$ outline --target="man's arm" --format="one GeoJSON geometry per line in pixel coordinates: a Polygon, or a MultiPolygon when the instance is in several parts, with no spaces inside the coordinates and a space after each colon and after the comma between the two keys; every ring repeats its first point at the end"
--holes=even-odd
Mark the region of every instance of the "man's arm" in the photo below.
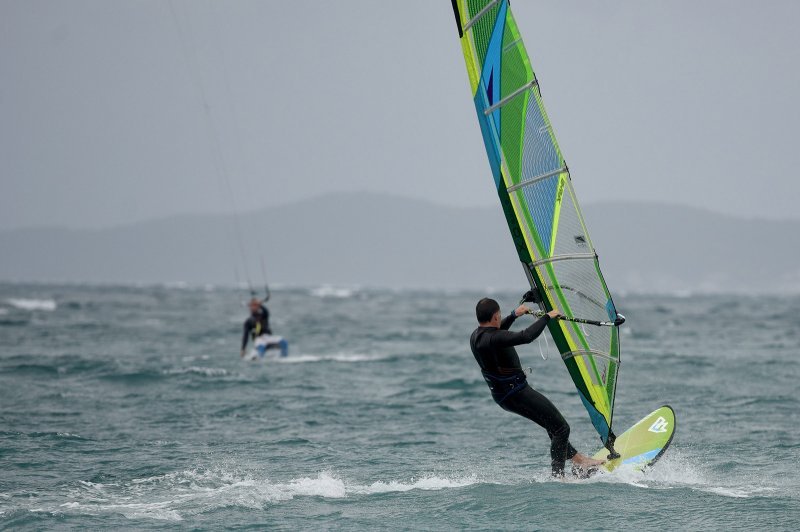
{"type": "Polygon", "coordinates": [[[516,346],[530,343],[541,334],[550,318],[546,314],[524,330],[511,332],[506,330],[499,330],[490,336],[490,346],[499,348],[516,346]]]}
{"type": "Polygon", "coordinates": [[[249,340],[250,333],[252,329],[252,324],[249,318],[244,323],[242,340],[241,345],[241,351],[243,355],[249,340]]]}
{"type": "MultiPolygon", "coordinates": [[[[540,335],[546,326],[549,320],[561,314],[556,310],[552,310],[536,321],[527,328],[521,331],[513,332],[501,329],[491,335],[490,344],[493,347],[508,347],[530,343],[540,335]]],[[[521,306],[514,313],[515,316],[530,311],[525,307],[521,306]]]]}
{"type": "Polygon", "coordinates": [[[508,316],[504,318],[501,322],[499,329],[504,330],[508,330],[515,321],[517,317],[530,313],[530,309],[522,304],[516,309],[508,316]]]}
{"type": "Polygon", "coordinates": [[[269,313],[268,309],[264,306],[261,306],[264,318],[265,329],[263,332],[267,334],[272,334],[271,328],[269,324],[269,313]]]}
{"type": "Polygon", "coordinates": [[[502,320],[499,328],[502,330],[508,330],[515,321],[517,317],[516,312],[512,312],[502,320]]]}

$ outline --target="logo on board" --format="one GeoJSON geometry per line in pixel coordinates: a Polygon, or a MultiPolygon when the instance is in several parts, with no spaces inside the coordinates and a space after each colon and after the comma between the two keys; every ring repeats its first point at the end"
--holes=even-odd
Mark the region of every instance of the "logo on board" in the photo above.
{"type": "Polygon", "coordinates": [[[663,433],[667,432],[667,429],[669,424],[663,417],[660,417],[649,427],[648,431],[655,433],[663,433]]]}

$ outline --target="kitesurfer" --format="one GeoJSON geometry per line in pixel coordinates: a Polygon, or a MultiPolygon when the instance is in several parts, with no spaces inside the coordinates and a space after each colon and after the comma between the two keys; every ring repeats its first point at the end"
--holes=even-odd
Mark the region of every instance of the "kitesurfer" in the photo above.
{"type": "Polygon", "coordinates": [[[504,409],[529,419],[544,428],[551,440],[550,451],[553,477],[563,477],[566,460],[572,460],[574,465],[585,473],[603,463],[588,457],[576,451],[569,441],[570,427],[556,407],[543,395],[529,386],[514,346],[530,343],[540,335],[550,319],[558,318],[559,313],[555,310],[549,312],[522,331],[512,332],[508,330],[517,317],[531,312],[524,304],[502,320],[499,304],[493,299],[483,298],[476,305],[476,315],[479,325],[471,335],[470,344],[472,352],[491,391],[493,399],[504,409]]]}
{"type": "Polygon", "coordinates": [[[267,349],[273,347],[279,347],[281,351],[281,356],[287,356],[288,352],[288,343],[282,338],[277,336],[273,336],[269,324],[269,311],[260,299],[254,297],[249,301],[248,306],[250,311],[250,315],[244,323],[240,357],[244,357],[249,339],[252,339],[259,355],[263,357],[267,349]]]}

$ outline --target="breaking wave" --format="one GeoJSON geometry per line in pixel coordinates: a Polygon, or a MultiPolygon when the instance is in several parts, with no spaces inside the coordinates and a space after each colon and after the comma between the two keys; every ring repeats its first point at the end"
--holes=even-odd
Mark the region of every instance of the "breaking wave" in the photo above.
{"type": "Polygon", "coordinates": [[[275,362],[287,364],[318,362],[328,361],[344,363],[365,362],[371,362],[385,360],[390,357],[383,355],[349,354],[345,353],[339,353],[339,354],[317,355],[292,355],[283,358],[279,357],[269,360],[275,362]]]}
{"type": "Polygon", "coordinates": [[[52,299],[38,299],[16,298],[9,298],[5,301],[13,307],[22,310],[33,311],[37,310],[46,311],[54,311],[57,307],[57,303],[52,299]]]}
{"type": "Polygon", "coordinates": [[[167,521],[180,521],[193,515],[225,507],[241,507],[249,509],[260,509],[299,497],[314,497],[337,499],[416,490],[432,491],[465,487],[480,482],[474,477],[441,477],[433,475],[405,480],[377,481],[367,484],[347,481],[327,471],[312,477],[301,477],[279,482],[217,468],[206,470],[190,470],[137,479],[124,483],[102,483],[83,481],[70,489],[63,500],[52,506],[39,506],[28,511],[89,515],[118,514],[130,519],[146,518],[167,521]]]}
{"type": "Polygon", "coordinates": [[[310,290],[310,295],[321,298],[351,298],[356,292],[356,290],[342,287],[336,287],[329,285],[324,285],[317,287],[310,290]]]}

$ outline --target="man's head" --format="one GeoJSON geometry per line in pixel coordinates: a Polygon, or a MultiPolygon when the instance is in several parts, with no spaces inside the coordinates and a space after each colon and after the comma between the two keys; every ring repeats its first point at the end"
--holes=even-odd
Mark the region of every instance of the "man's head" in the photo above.
{"type": "Polygon", "coordinates": [[[249,302],[248,304],[251,314],[259,314],[261,311],[261,301],[257,298],[252,298],[249,302]]]}
{"type": "Polygon", "coordinates": [[[483,298],[476,304],[476,316],[480,325],[485,326],[499,326],[500,322],[500,306],[495,300],[488,298],[483,298]]]}

